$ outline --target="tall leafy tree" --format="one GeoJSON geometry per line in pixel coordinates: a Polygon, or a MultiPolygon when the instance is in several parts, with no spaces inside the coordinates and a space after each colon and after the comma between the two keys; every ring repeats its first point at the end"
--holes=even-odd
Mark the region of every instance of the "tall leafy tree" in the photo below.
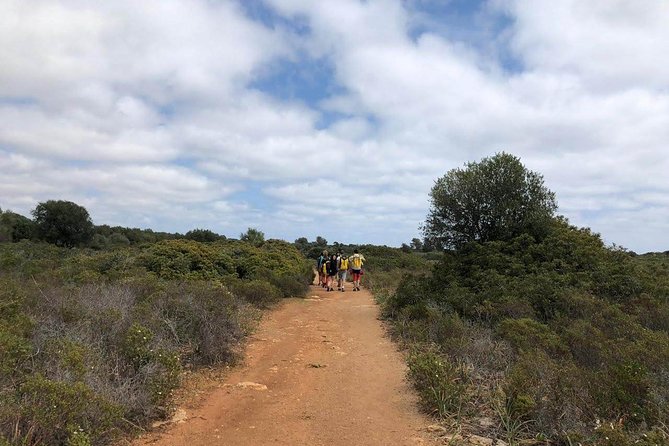
{"type": "Polygon", "coordinates": [[[425,237],[437,245],[454,248],[471,241],[507,240],[520,234],[526,233],[539,238],[545,234],[557,208],[554,194],[544,184],[542,175],[527,169],[518,158],[503,152],[477,162],[470,162],[465,167],[451,170],[445,175],[437,180],[430,193],[431,205],[423,230],[425,237]]]}
{"type": "Polygon", "coordinates": [[[87,243],[92,239],[94,232],[94,227],[88,212],[85,208],[70,201],[56,200],[51,200],[39,203],[32,212],[36,226],[37,234],[39,238],[48,242],[59,246],[70,247],[80,246],[87,243]]]}

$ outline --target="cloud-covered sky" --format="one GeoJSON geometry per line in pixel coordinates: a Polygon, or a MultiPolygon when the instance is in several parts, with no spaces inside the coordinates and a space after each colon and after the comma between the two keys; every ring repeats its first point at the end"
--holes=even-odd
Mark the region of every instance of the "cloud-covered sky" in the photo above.
{"type": "Polygon", "coordinates": [[[38,202],[53,199],[70,200],[87,207],[95,223],[184,232],[203,227],[235,238],[248,227],[257,227],[269,237],[291,239],[321,235],[330,241],[398,245],[415,237],[428,209],[428,193],[435,179],[452,169],[504,150],[520,157],[527,167],[543,174],[548,187],[556,192],[561,213],[577,225],[590,227],[606,240],[639,252],[669,250],[669,2],[653,0],[332,0],[161,0],[97,2],[82,0],[3,0],[0,4],[0,207],[28,215],[38,202]]]}

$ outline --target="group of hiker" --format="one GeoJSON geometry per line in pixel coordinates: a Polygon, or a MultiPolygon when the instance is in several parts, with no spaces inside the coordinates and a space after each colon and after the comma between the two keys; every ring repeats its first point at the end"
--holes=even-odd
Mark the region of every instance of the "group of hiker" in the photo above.
{"type": "Polygon", "coordinates": [[[347,257],[341,252],[329,255],[327,250],[323,251],[317,260],[317,266],[319,281],[319,285],[323,287],[328,291],[334,291],[335,281],[337,286],[338,291],[344,292],[348,273],[351,274],[353,285],[353,291],[360,291],[360,280],[363,273],[364,256],[355,249],[353,255],[347,257]]]}

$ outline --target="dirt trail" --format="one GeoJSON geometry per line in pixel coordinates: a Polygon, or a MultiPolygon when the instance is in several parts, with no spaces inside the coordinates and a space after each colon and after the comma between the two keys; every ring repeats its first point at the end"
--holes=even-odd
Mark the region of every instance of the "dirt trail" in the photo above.
{"type": "Polygon", "coordinates": [[[368,291],[326,292],[318,286],[310,289],[311,298],[286,300],[280,308],[267,314],[247,349],[245,364],[232,370],[223,383],[204,399],[199,408],[182,413],[185,420],[163,427],[161,432],[148,434],[138,440],[135,445],[346,445],[435,445],[424,428],[431,422],[417,412],[415,399],[404,379],[406,367],[401,356],[385,334],[381,322],[377,321],[378,309],[368,291]]]}

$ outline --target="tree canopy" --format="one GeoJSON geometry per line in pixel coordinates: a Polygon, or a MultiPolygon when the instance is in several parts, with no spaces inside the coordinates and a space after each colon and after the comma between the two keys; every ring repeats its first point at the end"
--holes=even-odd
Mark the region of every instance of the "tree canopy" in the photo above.
{"type": "Polygon", "coordinates": [[[39,238],[48,242],[53,243],[59,246],[72,247],[79,246],[87,243],[92,239],[94,232],[94,227],[88,212],[85,208],[70,201],[56,200],[50,200],[38,204],[32,212],[36,226],[39,238]]]}
{"type": "Polygon", "coordinates": [[[245,233],[240,234],[240,240],[250,243],[255,246],[260,246],[264,243],[265,239],[264,233],[257,229],[249,227],[245,233]]]}
{"type": "Polygon", "coordinates": [[[0,241],[10,241],[17,242],[24,239],[31,239],[34,234],[34,223],[26,217],[8,210],[3,212],[0,208],[0,241]]]}
{"type": "Polygon", "coordinates": [[[201,242],[213,242],[217,241],[221,239],[225,239],[225,237],[218,234],[210,230],[197,228],[189,231],[185,234],[185,238],[196,241],[201,242]]]}
{"type": "Polygon", "coordinates": [[[545,234],[550,221],[554,216],[557,206],[554,193],[545,187],[542,175],[529,170],[513,155],[502,152],[479,162],[469,162],[465,167],[451,170],[445,175],[437,180],[430,193],[431,205],[423,230],[426,239],[437,245],[449,248],[456,248],[470,241],[479,241],[508,240],[524,233],[540,238],[545,234]]]}

